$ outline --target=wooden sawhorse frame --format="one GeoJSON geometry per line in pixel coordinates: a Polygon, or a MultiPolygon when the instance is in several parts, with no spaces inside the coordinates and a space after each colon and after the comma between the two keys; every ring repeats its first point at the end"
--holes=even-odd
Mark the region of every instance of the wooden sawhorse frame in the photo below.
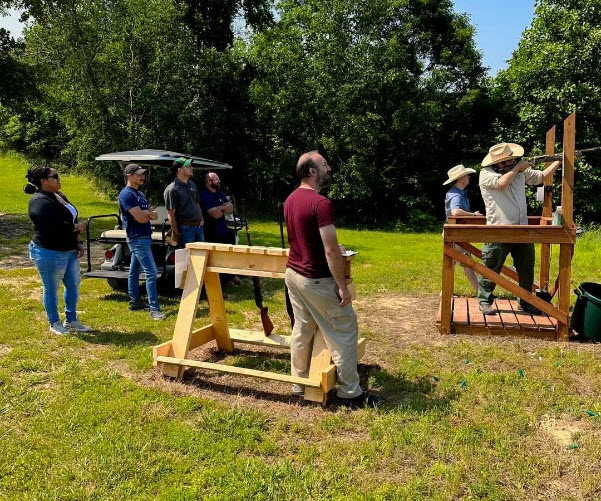
{"type": "MultiPolygon", "coordinates": [[[[192,243],[185,246],[190,252],[190,259],[186,272],[182,297],[172,340],[153,347],[154,365],[160,365],[164,376],[180,379],[186,366],[301,385],[305,387],[304,399],[325,405],[328,391],[336,385],[336,367],[333,363],[322,334],[318,329],[314,338],[309,377],[304,378],[276,373],[199,361],[186,358],[191,350],[215,340],[219,349],[233,353],[235,342],[258,345],[290,351],[290,337],[271,333],[268,337],[261,331],[252,331],[229,328],[220,281],[219,273],[275,278],[284,278],[288,253],[288,249],[253,246],[204,243],[192,243]],[[205,285],[211,324],[195,329],[196,317],[203,283],[205,285]]],[[[347,283],[351,284],[350,262],[353,256],[347,256],[345,260],[345,272],[347,283]]],[[[364,356],[366,339],[362,338],[358,341],[359,360],[364,356]]]]}
{"type": "MultiPolygon", "coordinates": [[[[569,320],[571,265],[576,239],[576,232],[573,217],[574,169],[575,155],[575,112],[564,121],[563,138],[562,217],[561,225],[552,225],[552,190],[546,188],[542,217],[528,217],[529,225],[496,225],[486,226],[486,217],[460,216],[450,218],[443,231],[444,242],[441,304],[437,326],[442,334],[457,332],[473,334],[514,334],[565,341],[569,338],[569,320]],[[517,285],[517,273],[505,266],[502,271],[508,278],[496,273],[455,249],[456,243],[481,259],[481,251],[473,246],[474,242],[527,243],[541,243],[540,285],[545,289],[549,284],[550,256],[551,243],[560,245],[557,306],[547,302],[517,285]],[[518,310],[516,304],[505,300],[497,300],[498,313],[485,317],[479,312],[476,299],[453,298],[455,260],[541,310],[546,317],[532,316],[518,310]]],[[[546,155],[554,154],[555,146],[555,125],[546,133],[546,155]]],[[[552,179],[545,180],[545,186],[552,186],[552,179]]]]}

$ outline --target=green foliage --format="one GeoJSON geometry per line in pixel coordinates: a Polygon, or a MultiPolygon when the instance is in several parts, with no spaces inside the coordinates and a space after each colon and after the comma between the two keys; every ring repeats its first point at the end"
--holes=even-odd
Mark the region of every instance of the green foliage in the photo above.
{"type": "Polygon", "coordinates": [[[262,147],[262,163],[256,162],[257,179],[273,183],[270,192],[288,191],[294,158],[301,152],[314,148],[323,151],[336,172],[330,196],[337,201],[341,212],[361,221],[407,219],[414,210],[432,213],[442,194],[440,183],[443,173],[476,145],[479,135],[487,128],[486,117],[478,113],[486,98],[480,57],[474,46],[473,31],[466,18],[453,13],[451,2],[382,0],[366,2],[343,0],[332,2],[314,0],[306,2],[283,1],[278,3],[279,20],[273,27],[256,33],[249,44],[249,60],[257,69],[250,90],[256,113],[262,147]],[[264,175],[264,165],[274,170],[274,180],[264,175]]]}
{"type": "MultiPolygon", "coordinates": [[[[524,143],[528,147],[542,149],[545,131],[554,124],[562,123],[563,119],[573,111],[577,111],[577,149],[601,144],[601,130],[598,125],[601,118],[601,76],[598,66],[601,55],[601,2],[597,0],[537,0],[534,19],[530,27],[524,31],[518,47],[511,58],[509,68],[498,75],[493,95],[499,106],[499,119],[496,124],[496,131],[499,139],[524,143]]],[[[598,167],[600,155],[592,155],[584,159],[592,163],[578,162],[576,169],[576,182],[575,211],[586,221],[599,221],[601,217],[601,202],[594,194],[601,190],[601,172],[598,167]]],[[[561,128],[556,139],[561,142],[561,128]]]]}

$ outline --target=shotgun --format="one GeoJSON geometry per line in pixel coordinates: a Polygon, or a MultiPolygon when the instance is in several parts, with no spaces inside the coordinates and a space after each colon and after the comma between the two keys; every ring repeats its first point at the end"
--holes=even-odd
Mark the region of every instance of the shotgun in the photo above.
{"type": "MultiPolygon", "coordinates": [[[[290,300],[289,293],[287,286],[285,284],[285,291],[286,309],[291,323],[291,327],[294,328],[295,320],[292,305],[290,300]]],[[[281,240],[281,244],[282,248],[285,248],[285,243],[283,225],[283,220],[282,216],[283,204],[280,202],[278,202],[278,219],[279,223],[281,240]]]]}
{"type": "MultiPolygon", "coordinates": [[[[260,277],[252,276],[253,284],[253,288],[255,303],[259,310],[264,333],[267,336],[273,332],[274,326],[268,314],[268,307],[263,305],[263,298],[261,290],[261,281],[260,277]]],[[[244,199],[242,201],[242,216],[245,229],[248,246],[252,246],[248,223],[246,216],[244,199]]]]}
{"type": "MultiPolygon", "coordinates": [[[[563,153],[557,153],[559,154],[545,155],[536,156],[529,158],[524,159],[534,165],[536,164],[563,160],[563,153]]],[[[587,153],[601,150],[601,147],[586,148],[588,149],[577,150],[574,152],[576,158],[584,155],[587,153]]]]}

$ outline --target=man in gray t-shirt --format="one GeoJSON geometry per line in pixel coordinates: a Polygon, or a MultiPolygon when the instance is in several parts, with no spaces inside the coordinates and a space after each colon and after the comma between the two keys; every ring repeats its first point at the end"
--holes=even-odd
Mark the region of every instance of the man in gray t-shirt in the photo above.
{"type": "MultiPolygon", "coordinates": [[[[480,172],[479,184],[485,205],[488,225],[528,225],[525,186],[542,184],[545,178],[554,174],[561,162],[553,163],[543,171],[533,170],[529,162],[520,158],[524,153],[523,148],[515,143],[501,143],[492,147],[482,163],[483,168],[480,172]]],[[[535,250],[533,243],[485,243],[482,249],[482,259],[485,265],[492,270],[499,273],[503,266],[507,256],[511,253],[519,278],[519,285],[530,292],[534,279],[535,250]]],[[[495,310],[492,306],[494,299],[493,293],[496,283],[480,276],[478,291],[480,310],[485,314],[494,314],[495,310]]],[[[539,309],[520,299],[518,308],[533,314],[541,314],[539,309]]]]}
{"type": "Polygon", "coordinates": [[[181,247],[185,247],[186,243],[204,241],[203,227],[204,223],[199,200],[199,193],[195,184],[191,179],[193,172],[192,160],[181,157],[173,162],[172,170],[175,176],[174,181],[167,186],[164,192],[165,203],[173,237],[181,247]]]}

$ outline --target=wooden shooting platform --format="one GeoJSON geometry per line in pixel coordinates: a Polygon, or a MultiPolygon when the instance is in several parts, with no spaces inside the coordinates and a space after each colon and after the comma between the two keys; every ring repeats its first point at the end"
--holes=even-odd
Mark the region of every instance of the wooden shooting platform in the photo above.
{"type": "MultiPolygon", "coordinates": [[[[234,351],[234,343],[252,344],[282,350],[290,350],[290,337],[273,333],[267,336],[261,331],[234,329],[229,327],[219,276],[220,273],[285,279],[286,262],[288,257],[288,249],[253,246],[204,243],[192,243],[185,246],[190,252],[190,260],[185,273],[182,297],[172,340],[153,347],[154,364],[160,367],[164,376],[180,379],[186,366],[301,385],[305,387],[304,399],[325,405],[328,391],[336,385],[336,369],[322,334],[318,328],[314,338],[309,377],[306,378],[195,360],[187,358],[192,350],[213,341],[219,349],[230,353],[234,351]],[[211,324],[202,327],[194,328],[203,283],[206,291],[211,324]]],[[[352,256],[344,257],[347,283],[352,284],[350,267],[352,256]]],[[[358,342],[359,360],[364,356],[366,340],[362,337],[358,342]]]]}
{"type": "MultiPolygon", "coordinates": [[[[528,217],[528,225],[486,225],[486,217],[462,216],[450,217],[444,228],[443,237],[444,241],[441,303],[436,324],[442,334],[460,333],[475,334],[507,334],[567,341],[570,333],[569,320],[571,265],[576,239],[576,230],[573,221],[574,168],[575,154],[575,112],[563,122],[563,168],[561,201],[562,211],[562,225],[552,225],[552,179],[546,180],[542,216],[528,217]],[[471,244],[476,242],[531,243],[540,245],[540,263],[539,284],[534,284],[532,292],[519,287],[517,273],[512,268],[504,266],[500,274],[475,261],[474,257],[482,259],[481,250],[471,244]],[[496,305],[500,312],[486,317],[479,312],[477,299],[453,298],[455,261],[471,269],[542,311],[543,315],[530,315],[517,310],[517,302],[497,299],[496,305]],[[550,293],[558,297],[557,305],[547,302],[533,294],[540,284],[544,290],[549,286],[551,244],[559,244],[559,275],[550,293]],[[454,248],[456,244],[470,252],[472,257],[467,256],[454,248]]],[[[546,155],[555,153],[555,141],[556,127],[554,126],[546,133],[546,155]]]]}

